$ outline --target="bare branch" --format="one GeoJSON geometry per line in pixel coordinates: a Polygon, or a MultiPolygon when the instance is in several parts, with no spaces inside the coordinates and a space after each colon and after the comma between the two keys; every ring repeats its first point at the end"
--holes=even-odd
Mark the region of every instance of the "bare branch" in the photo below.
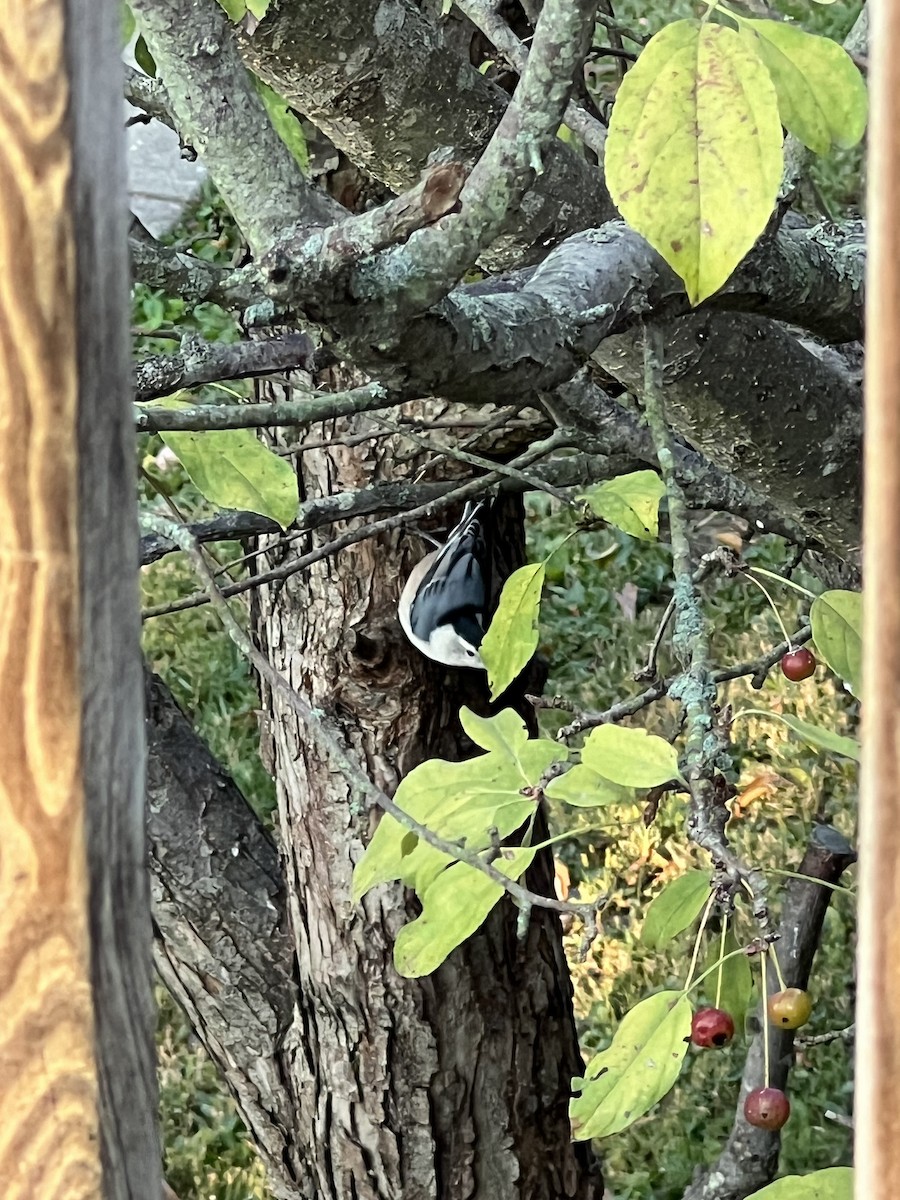
{"type": "MultiPolygon", "coordinates": [[[[497,484],[504,478],[498,471],[453,487],[453,489],[412,509],[351,530],[330,542],[294,559],[290,559],[278,567],[225,587],[221,591],[222,598],[228,598],[267,583],[282,580],[368,537],[397,528],[412,521],[428,517],[449,506],[484,494],[486,489],[497,484]]],[[[563,431],[558,431],[542,442],[538,442],[509,465],[518,469],[530,467],[533,463],[569,442],[568,436],[563,431]]],[[[143,619],[201,606],[210,602],[206,591],[173,603],[144,610],[143,619]]]]}

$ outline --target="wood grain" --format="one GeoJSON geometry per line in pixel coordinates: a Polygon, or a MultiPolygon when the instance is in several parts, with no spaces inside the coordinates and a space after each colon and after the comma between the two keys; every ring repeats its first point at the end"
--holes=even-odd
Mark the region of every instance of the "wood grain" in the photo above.
{"type": "Polygon", "coordinates": [[[871,15],[869,210],[870,240],[867,305],[866,428],[864,517],[865,641],[863,672],[863,759],[861,795],[859,972],[856,1058],[856,1196],[868,1200],[887,1200],[896,1196],[900,1174],[900,1121],[896,1103],[900,1066],[900,225],[897,215],[900,204],[900,9],[894,0],[872,0],[871,15]]]}
{"type": "Polygon", "coordinates": [[[153,1098],[149,976],[149,938],[142,836],[134,837],[134,809],[141,804],[140,682],[136,630],[129,629],[129,604],[136,620],[136,597],[122,599],[135,589],[133,449],[122,435],[127,423],[127,303],[117,7],[83,0],[11,0],[0,22],[0,708],[0,1175],[7,1200],[160,1195],[153,1098]],[[124,875],[138,886],[117,890],[109,882],[124,875]],[[112,729],[131,738],[124,746],[111,743],[112,729]],[[115,607],[118,633],[108,618],[115,607]],[[124,895],[124,912],[112,907],[124,895]]]}

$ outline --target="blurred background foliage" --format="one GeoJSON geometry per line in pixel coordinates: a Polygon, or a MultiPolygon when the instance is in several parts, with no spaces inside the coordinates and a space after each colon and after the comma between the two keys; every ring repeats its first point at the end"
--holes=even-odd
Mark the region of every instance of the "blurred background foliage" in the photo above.
{"type": "MultiPolygon", "coordinates": [[[[578,961],[577,933],[568,939],[577,1017],[586,1057],[607,1045],[620,1017],[649,992],[681,984],[695,934],[693,929],[661,951],[649,951],[639,940],[647,905],[671,879],[687,869],[706,866],[685,842],[682,801],[670,797],[647,828],[640,810],[575,810],[561,807],[551,818],[571,835],[558,846],[558,857],[581,898],[607,897],[601,934],[585,962],[578,961]]],[[[668,547],[641,543],[610,529],[574,536],[551,559],[541,617],[542,650],[551,662],[546,694],[561,694],[580,708],[603,708],[641,688],[631,676],[642,665],[670,593],[668,547]]],[[[855,766],[794,741],[779,722],[750,716],[734,725],[734,782],[738,790],[728,831],[738,850],[769,873],[773,911],[778,918],[780,872],[797,868],[814,821],[828,820],[855,841],[855,766]]],[[[267,1200],[264,1174],[224,1085],[173,1000],[159,987],[158,1053],[166,1178],[180,1200],[267,1200]]],[[[256,750],[258,696],[247,667],[208,606],[150,620],[144,627],[144,652],[263,819],[270,820],[275,790],[256,750]]],[[[690,1053],[676,1089],[635,1126],[601,1144],[607,1183],[615,1200],[677,1200],[698,1166],[714,1159],[732,1123],[745,1046],[740,1034],[727,1051],[690,1053]]],[[[851,1162],[851,1133],[824,1114],[852,1110],[852,1054],[844,1040],[801,1051],[790,1082],[792,1117],[783,1133],[782,1173],[801,1172],[851,1162]]],[[[780,640],[780,629],[762,592],[742,574],[727,580],[716,573],[703,584],[718,665],[751,659],[780,640]]],[[[838,892],[830,907],[811,985],[817,1004],[806,1034],[842,1029],[852,1022],[855,923],[852,898],[838,892]]],[[[735,707],[784,711],[843,733],[856,732],[857,704],[821,666],[813,679],[795,685],[773,671],[759,693],[744,679],[725,686],[720,696],[735,707]]],[[[213,304],[187,309],[182,300],[136,285],[132,318],[137,355],[172,352],[183,334],[230,342],[239,335],[233,319],[213,304]]],[[[862,151],[854,149],[815,162],[802,204],[811,215],[856,213],[863,203],[862,151]]],[[[158,506],[165,495],[192,521],[212,512],[159,438],[140,437],[141,504],[158,506]]],[[[242,253],[238,234],[210,184],[168,242],[213,261],[231,263],[242,253]]],[[[542,558],[572,529],[573,515],[542,495],[528,501],[528,533],[531,558],[542,558]]],[[[182,555],[171,555],[141,572],[144,606],[165,604],[196,589],[182,555]]],[[[781,0],[775,7],[816,32],[841,38],[861,7],[850,0],[811,6],[804,0],[781,0]]],[[[619,20],[644,34],[697,9],[690,0],[647,5],[635,0],[617,0],[619,20]]],[[[746,561],[783,572],[792,559],[781,539],[763,536],[745,548],[746,561]]],[[[789,631],[796,628],[805,608],[798,594],[771,583],[776,604],[789,631]]],[[[678,729],[674,706],[659,703],[633,719],[668,736],[678,729]]],[[[600,57],[590,82],[599,98],[616,83],[614,62],[600,57]]],[[[239,545],[218,545],[214,551],[222,564],[233,563],[243,552],[239,545]]],[[[563,712],[545,711],[541,722],[551,736],[567,719],[563,712]]],[[[197,398],[221,403],[223,392],[202,388],[197,398]]],[[[748,916],[739,914],[738,937],[752,934],[748,916]]],[[[818,585],[800,568],[793,577],[814,591],[818,585]]],[[[664,672],[673,665],[664,642],[659,665],[664,672]]]]}

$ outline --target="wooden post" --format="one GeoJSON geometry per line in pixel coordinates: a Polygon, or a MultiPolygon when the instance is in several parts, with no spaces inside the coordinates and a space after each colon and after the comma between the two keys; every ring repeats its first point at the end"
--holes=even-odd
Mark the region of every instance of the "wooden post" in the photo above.
{"type": "Polygon", "coordinates": [[[143,841],[143,743],[138,619],[134,447],[130,416],[126,231],[118,4],[86,0],[6,0],[0,22],[0,1183],[5,1200],[157,1199],[161,1194],[152,1027],[149,900],[143,841]]]}
{"type": "Polygon", "coordinates": [[[897,1101],[900,1078],[900,220],[900,7],[895,0],[871,0],[870,67],[871,121],[869,135],[868,208],[870,242],[868,252],[864,562],[864,609],[863,752],[860,847],[860,913],[855,1124],[856,1197],[860,1200],[893,1200],[900,1187],[900,1118],[897,1101]]]}

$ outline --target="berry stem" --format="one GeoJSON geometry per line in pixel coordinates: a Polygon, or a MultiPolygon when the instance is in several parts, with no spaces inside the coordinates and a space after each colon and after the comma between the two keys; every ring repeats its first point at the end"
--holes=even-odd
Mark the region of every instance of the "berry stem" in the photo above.
{"type": "Polygon", "coordinates": [[[767,1015],[768,989],[767,984],[767,970],[768,948],[767,952],[761,955],[762,999],[764,1051],[764,1087],[768,1088],[770,1084],[769,1026],[767,1015]]]}
{"type": "Polygon", "coordinates": [[[774,945],[769,944],[768,953],[771,954],[775,967],[780,990],[782,991],[786,990],[786,985],[774,945]]]}
{"type": "Polygon", "coordinates": [[[857,896],[856,892],[851,888],[826,881],[798,872],[783,869],[769,868],[765,868],[765,873],[770,874],[799,879],[825,887],[835,892],[843,893],[849,896],[855,900],[857,896]]]}
{"type": "Polygon", "coordinates": [[[712,891],[705,905],[694,946],[687,977],[684,987],[684,993],[690,990],[699,954],[700,946],[704,931],[709,917],[716,893],[712,891]]]}
{"type": "Polygon", "coordinates": [[[723,917],[720,945],[720,952],[718,966],[718,970],[715,1001],[715,1007],[719,1009],[721,996],[723,975],[723,969],[728,921],[728,915],[726,911],[723,917]]]}
{"type": "Polygon", "coordinates": [[[816,594],[803,587],[792,580],[763,568],[755,566],[750,566],[748,570],[772,579],[792,588],[806,597],[811,600],[817,599],[816,594]]]}
{"type": "Polygon", "coordinates": [[[782,633],[783,639],[787,644],[789,653],[793,651],[794,647],[785,625],[781,616],[768,589],[757,579],[745,571],[747,579],[753,583],[763,592],[776,618],[782,633]]]}
{"type": "Polygon", "coordinates": [[[746,951],[744,947],[738,947],[725,955],[718,961],[710,966],[699,975],[691,984],[689,988],[684,988],[682,994],[685,994],[698,988],[704,981],[711,974],[724,962],[739,955],[746,955],[746,951]]]}

